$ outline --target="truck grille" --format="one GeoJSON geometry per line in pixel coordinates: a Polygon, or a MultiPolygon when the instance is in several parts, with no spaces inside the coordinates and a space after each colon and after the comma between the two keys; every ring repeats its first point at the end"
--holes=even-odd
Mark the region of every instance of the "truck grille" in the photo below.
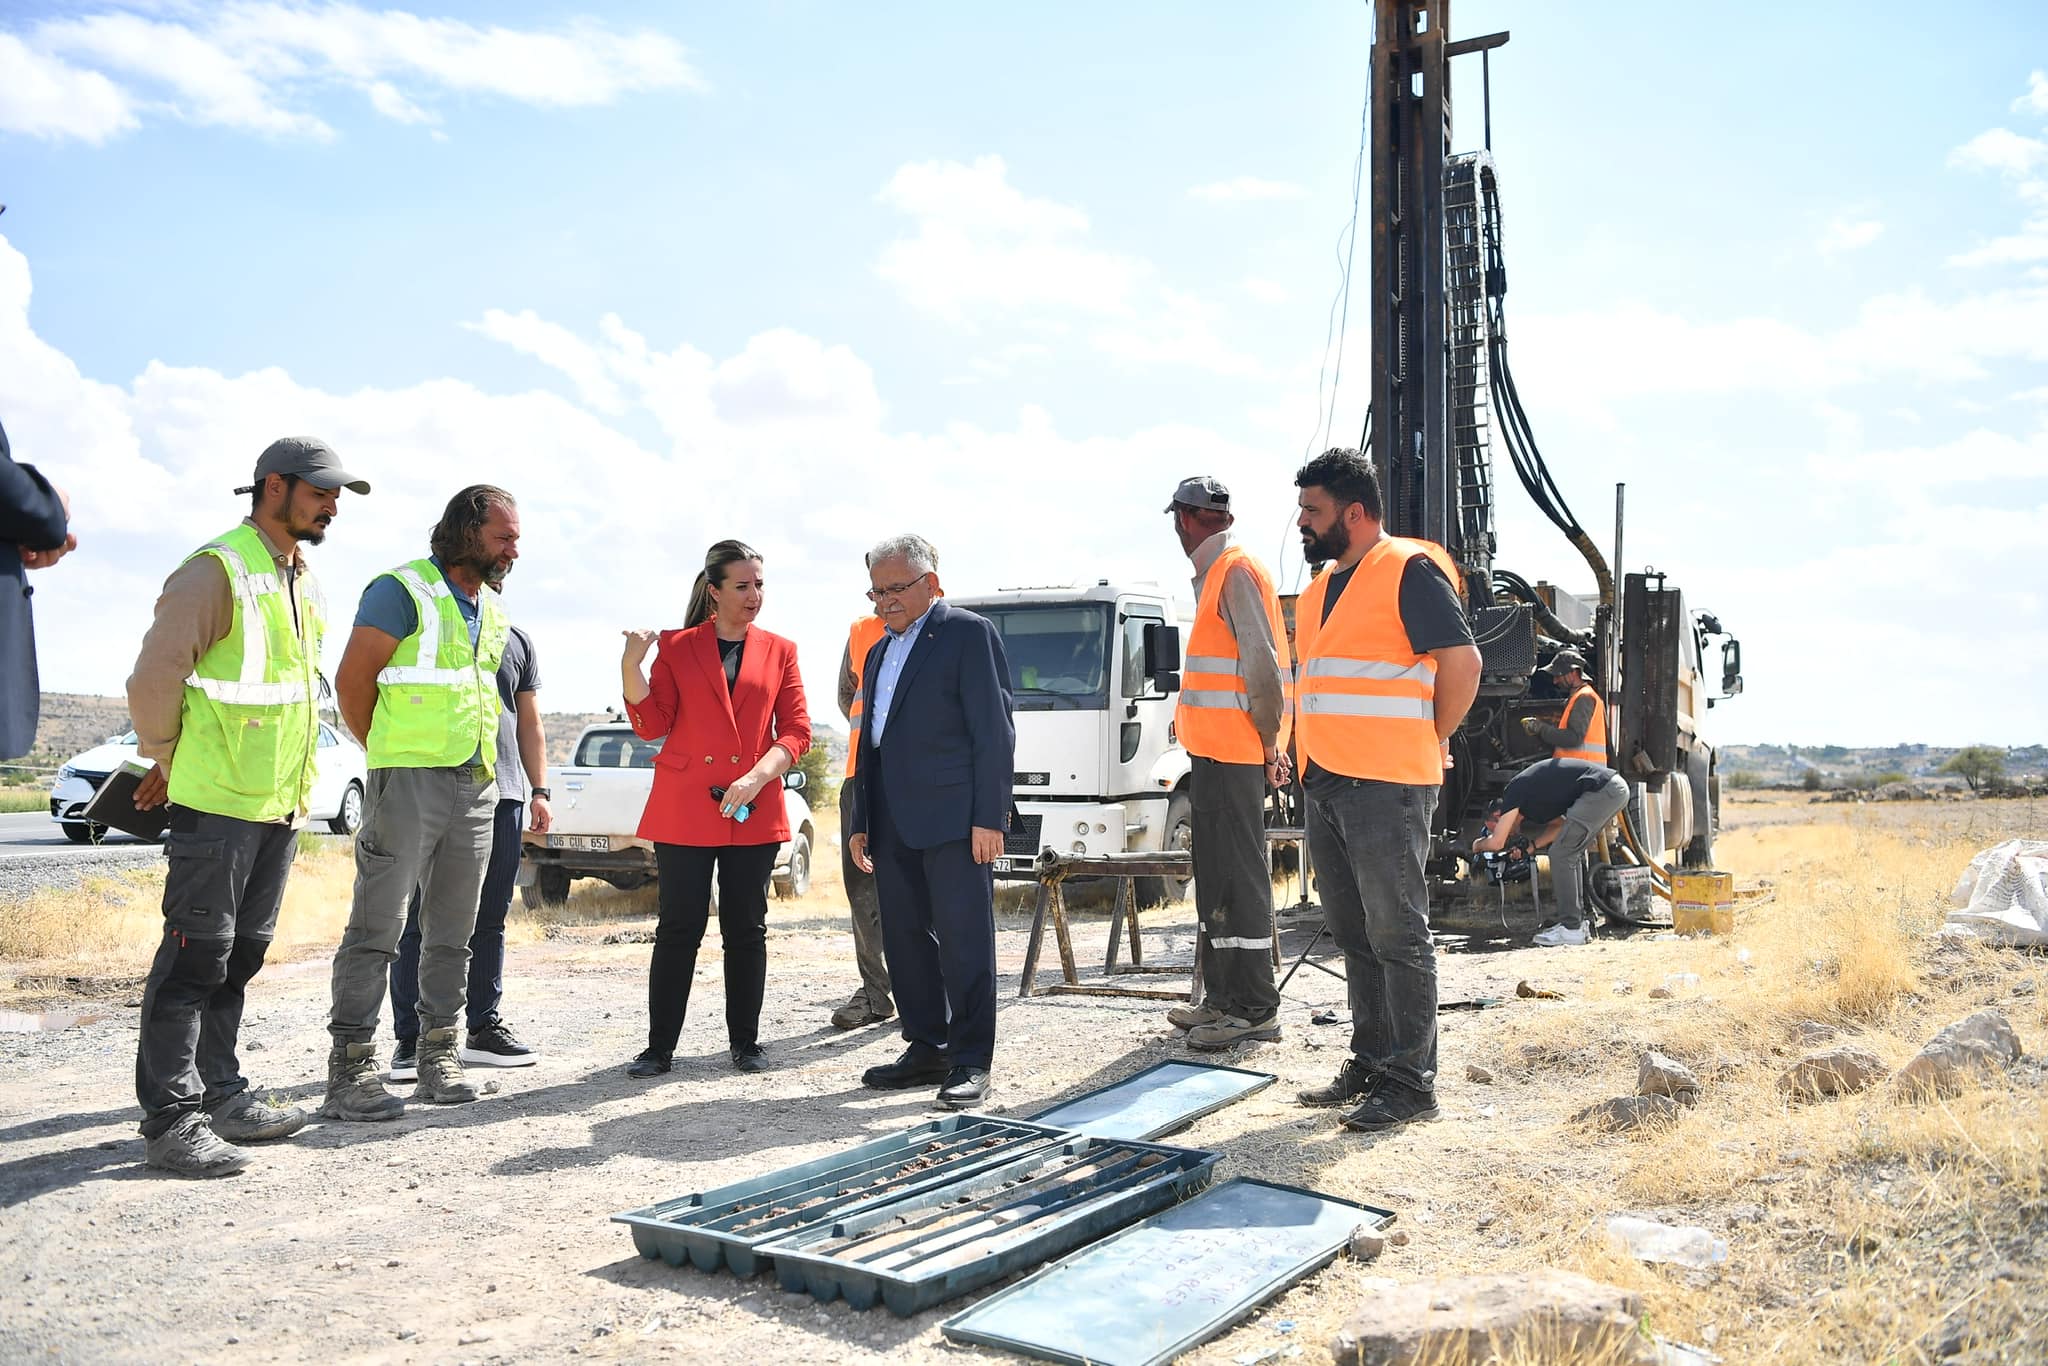
{"type": "Polygon", "coordinates": [[[1005,855],[1019,855],[1035,858],[1040,851],[1042,818],[1039,814],[1020,814],[1019,820],[1006,832],[1004,850],[1005,855]]]}

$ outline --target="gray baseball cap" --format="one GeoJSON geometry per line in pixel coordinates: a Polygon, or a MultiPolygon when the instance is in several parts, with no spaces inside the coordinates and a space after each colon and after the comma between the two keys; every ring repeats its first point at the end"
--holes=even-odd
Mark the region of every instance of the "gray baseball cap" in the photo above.
{"type": "Polygon", "coordinates": [[[368,495],[370,484],[346,471],[332,448],[322,441],[309,437],[286,437],[275,441],[263,451],[256,464],[253,484],[234,490],[238,494],[253,492],[271,474],[295,476],[320,488],[345,488],[359,495],[368,495]]]}
{"type": "Polygon", "coordinates": [[[1586,661],[1577,651],[1564,649],[1557,652],[1543,672],[1554,677],[1576,668],[1583,674],[1586,669],[1586,661]]]}
{"type": "Polygon", "coordinates": [[[1176,488],[1172,500],[1163,511],[1172,512],[1177,506],[1225,511],[1231,511],[1230,492],[1221,482],[1209,476],[1201,475],[1184,478],[1176,488]]]}

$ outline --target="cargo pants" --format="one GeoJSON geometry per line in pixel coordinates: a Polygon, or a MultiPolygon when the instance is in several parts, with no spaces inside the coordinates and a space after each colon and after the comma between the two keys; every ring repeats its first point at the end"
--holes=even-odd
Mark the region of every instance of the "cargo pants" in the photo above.
{"type": "Polygon", "coordinates": [[[1205,1005],[1257,1025],[1272,1019],[1280,1004],[1273,964],[1273,894],[1263,815],[1266,786],[1264,764],[1227,763],[1191,754],[1191,826],[1195,898],[1200,930],[1198,945],[1205,1005]]]}

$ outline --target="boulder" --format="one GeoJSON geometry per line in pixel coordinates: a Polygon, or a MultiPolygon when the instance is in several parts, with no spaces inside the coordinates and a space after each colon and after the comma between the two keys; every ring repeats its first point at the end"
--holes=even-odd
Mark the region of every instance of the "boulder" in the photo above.
{"type": "Polygon", "coordinates": [[[1700,1086],[1698,1077],[1686,1066],[1654,1050],[1645,1052],[1639,1062],[1638,1081],[1638,1096],[1666,1096],[1688,1106],[1696,1103],[1700,1086]]]}
{"type": "Polygon", "coordinates": [[[1683,1108],[1677,1100],[1665,1095],[1639,1095],[1613,1098],[1584,1108],[1572,1116],[1573,1122],[1588,1124],[1607,1131],[1626,1132],[1669,1122],[1679,1117],[1683,1108]]]}
{"type": "Polygon", "coordinates": [[[1955,1094],[1970,1077],[1986,1080],[1995,1078],[2022,1055],[2022,1046],[2006,1015],[1994,1009],[1984,1009],[1942,1028],[1896,1075],[1893,1084],[1906,1093],[1922,1097],[1955,1094]]]}
{"type": "Polygon", "coordinates": [[[1507,1360],[1575,1361],[1596,1360],[1616,1366],[1650,1366],[1660,1360],[1660,1347],[1639,1330],[1643,1306],[1639,1295],[1568,1271],[1545,1269],[1524,1273],[1472,1276],[1411,1283],[1373,1294],[1330,1341],[1333,1359],[1348,1366],[1416,1366],[1423,1362],[1507,1360]]]}
{"type": "Polygon", "coordinates": [[[1468,1064],[1465,1070],[1467,1079],[1472,1082],[1479,1084],[1491,1084],[1494,1080],[1494,1074],[1488,1069],[1476,1064],[1468,1064]]]}
{"type": "Polygon", "coordinates": [[[1778,1088],[1794,1099],[1808,1100],[1857,1092],[1876,1084],[1886,1076],[1888,1069],[1883,1060],[1869,1050],[1854,1044],[1841,1044],[1806,1054],[1779,1078],[1778,1088]]]}

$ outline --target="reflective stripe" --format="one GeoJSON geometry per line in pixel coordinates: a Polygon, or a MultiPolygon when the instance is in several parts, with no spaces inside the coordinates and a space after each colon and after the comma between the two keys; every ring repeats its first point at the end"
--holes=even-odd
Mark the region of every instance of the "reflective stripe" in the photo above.
{"type": "Polygon", "coordinates": [[[1273,943],[1273,939],[1269,936],[1264,938],[1210,938],[1208,942],[1213,948],[1264,951],[1269,951],[1273,943]]]}
{"type": "Polygon", "coordinates": [[[1216,656],[1188,656],[1183,663],[1183,673],[1206,673],[1236,676],[1244,676],[1239,659],[1216,656]]]}
{"type": "Polygon", "coordinates": [[[381,684],[422,686],[456,686],[469,682],[472,676],[470,671],[461,669],[446,669],[424,666],[389,666],[378,672],[377,681],[381,684]]]}
{"type": "Polygon", "coordinates": [[[1300,699],[1301,711],[1322,714],[1420,720],[1434,720],[1434,708],[1432,699],[1307,692],[1300,699]]]}
{"type": "Polygon", "coordinates": [[[1435,669],[1424,663],[1404,667],[1390,662],[1333,657],[1308,659],[1302,666],[1301,677],[1309,677],[1395,681],[1433,681],[1435,669]]]}
{"type": "MultiPolygon", "coordinates": [[[[434,600],[437,596],[450,596],[445,582],[437,582],[430,587],[409,563],[391,572],[414,593],[419,621],[418,645],[415,657],[418,661],[438,659],[440,624],[439,610],[434,600]]],[[[442,676],[419,678],[386,678],[380,673],[380,682],[445,683],[461,677],[459,673],[453,678],[442,676]]],[[[448,675],[451,671],[427,670],[435,675],[448,675]]]]}
{"type": "Polygon", "coordinates": [[[214,701],[241,705],[274,706],[303,703],[310,699],[310,690],[304,682],[253,683],[204,678],[195,673],[185,679],[187,685],[195,688],[214,701]]]}
{"type": "Polygon", "coordinates": [[[1243,712],[1249,712],[1249,700],[1247,694],[1217,690],[1183,690],[1179,695],[1181,705],[1193,708],[1201,708],[1243,712]]]}

